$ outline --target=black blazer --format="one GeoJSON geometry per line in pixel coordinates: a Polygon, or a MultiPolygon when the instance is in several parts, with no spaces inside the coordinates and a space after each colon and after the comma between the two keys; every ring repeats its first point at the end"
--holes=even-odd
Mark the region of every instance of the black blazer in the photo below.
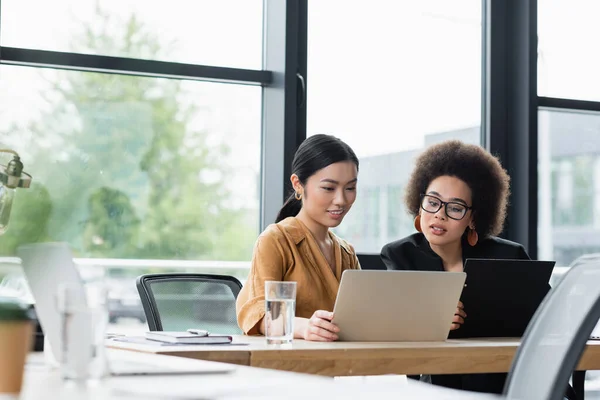
{"type": "MultiPolygon", "coordinates": [[[[410,270],[433,271],[444,271],[441,258],[432,249],[422,233],[416,233],[403,239],[389,243],[382,248],[381,257],[388,270],[410,270]]],[[[431,383],[452,388],[472,391],[494,393],[502,393],[507,374],[500,373],[478,374],[438,375],[431,376],[431,383]]],[[[513,259],[530,259],[522,245],[503,239],[495,237],[489,237],[479,241],[473,248],[464,239],[462,244],[463,256],[463,263],[468,258],[513,259]]],[[[576,399],[575,393],[571,386],[567,385],[565,396],[568,399],[576,399]]]]}
{"type": "MultiPolygon", "coordinates": [[[[403,239],[389,243],[381,249],[381,258],[388,270],[444,271],[442,260],[432,249],[422,233],[416,233],[403,239]]],[[[502,373],[497,374],[469,374],[447,375],[432,375],[430,380],[433,384],[456,389],[493,393],[502,393],[507,374],[502,373]]],[[[475,246],[470,246],[464,239],[462,245],[463,255],[463,263],[468,258],[520,259],[530,259],[523,246],[517,243],[495,237],[490,237],[479,241],[475,246]]],[[[418,379],[418,376],[409,376],[409,378],[418,379]]]]}
{"type": "MultiPolygon", "coordinates": [[[[381,258],[388,270],[409,270],[432,271],[443,271],[443,264],[441,259],[431,248],[423,233],[416,233],[403,239],[386,244],[381,251],[381,258]]],[[[464,239],[462,247],[463,253],[463,263],[468,258],[511,259],[530,259],[523,246],[517,243],[495,237],[488,237],[478,242],[475,246],[470,246],[464,239]]]]}

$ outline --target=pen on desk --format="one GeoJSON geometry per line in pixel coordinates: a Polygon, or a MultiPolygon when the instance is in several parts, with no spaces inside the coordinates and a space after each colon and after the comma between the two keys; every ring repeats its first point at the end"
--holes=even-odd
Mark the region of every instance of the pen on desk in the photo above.
{"type": "Polygon", "coordinates": [[[114,333],[106,333],[105,336],[106,339],[111,339],[117,337],[124,337],[125,335],[126,334],[114,333]]]}
{"type": "Polygon", "coordinates": [[[187,332],[193,334],[200,336],[209,336],[209,332],[205,330],[197,329],[187,329],[187,332]]]}

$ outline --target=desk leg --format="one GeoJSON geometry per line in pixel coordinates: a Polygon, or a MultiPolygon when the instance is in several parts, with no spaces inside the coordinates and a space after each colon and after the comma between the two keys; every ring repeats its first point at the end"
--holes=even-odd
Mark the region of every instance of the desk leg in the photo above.
{"type": "Polygon", "coordinates": [[[584,392],[584,387],[586,371],[574,371],[572,376],[572,380],[573,388],[577,397],[577,400],[584,400],[585,393],[584,392]]]}

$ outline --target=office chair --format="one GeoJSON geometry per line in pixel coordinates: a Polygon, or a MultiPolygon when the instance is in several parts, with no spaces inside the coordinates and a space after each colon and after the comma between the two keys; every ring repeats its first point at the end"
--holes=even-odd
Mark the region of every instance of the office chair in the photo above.
{"type": "Polygon", "coordinates": [[[242,286],[239,280],[231,276],[188,273],[169,273],[165,274],[148,274],[139,276],[136,280],[136,285],[138,290],[150,331],[184,331],[190,328],[195,328],[207,330],[212,333],[231,334],[242,334],[237,323],[235,303],[242,286]]]}
{"type": "Polygon", "coordinates": [[[576,260],[558,283],[545,298],[532,319],[523,337],[522,343],[515,356],[505,386],[504,395],[511,399],[532,399],[555,400],[562,399],[571,373],[575,369],[590,336],[600,317],[600,258],[587,256],[576,260]]]}

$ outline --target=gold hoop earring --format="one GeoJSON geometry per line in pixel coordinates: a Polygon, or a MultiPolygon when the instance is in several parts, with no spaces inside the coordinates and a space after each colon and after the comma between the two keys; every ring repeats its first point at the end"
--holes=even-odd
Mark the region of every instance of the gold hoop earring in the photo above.
{"type": "Polygon", "coordinates": [[[298,192],[295,192],[295,199],[300,201],[302,198],[302,194],[298,192]]]}

